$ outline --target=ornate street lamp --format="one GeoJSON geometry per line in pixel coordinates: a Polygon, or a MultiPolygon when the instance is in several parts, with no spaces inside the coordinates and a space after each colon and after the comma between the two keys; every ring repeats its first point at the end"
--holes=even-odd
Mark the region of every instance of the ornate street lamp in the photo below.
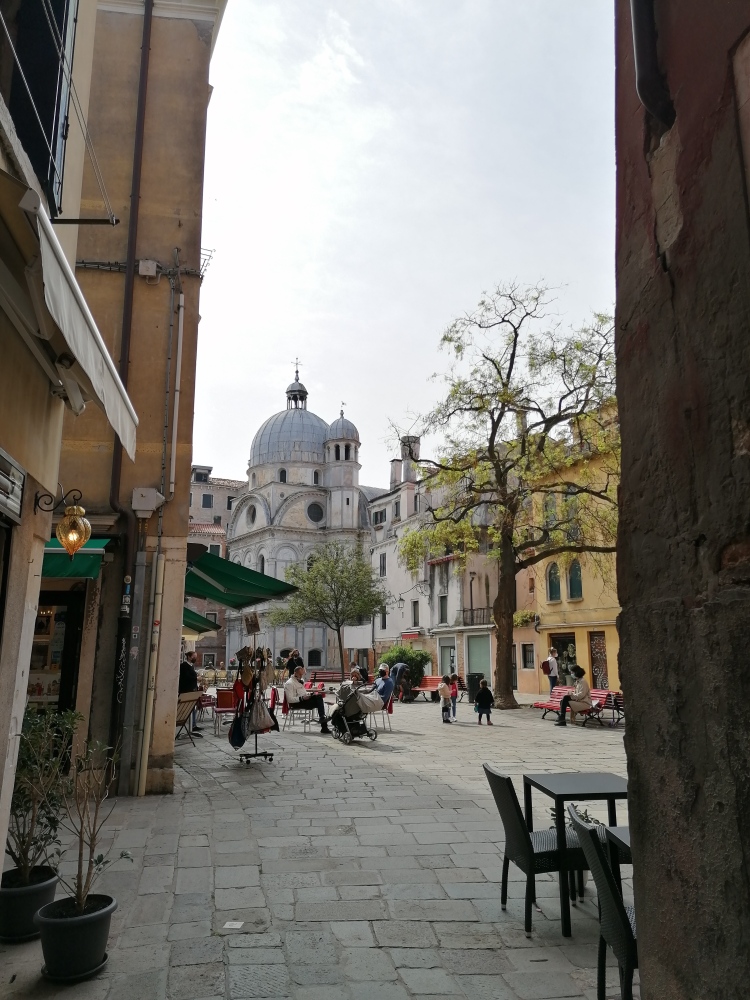
{"type": "Polygon", "coordinates": [[[85,516],[86,510],[78,503],[83,497],[79,490],[73,489],[66,494],[58,483],[61,496],[60,500],[56,500],[56,496],[48,493],[37,493],[34,502],[34,512],[40,509],[50,513],[63,506],[65,510],[65,515],[58,524],[56,530],[56,535],[60,543],[72,560],[74,556],[91,537],[91,525],[85,516]]]}

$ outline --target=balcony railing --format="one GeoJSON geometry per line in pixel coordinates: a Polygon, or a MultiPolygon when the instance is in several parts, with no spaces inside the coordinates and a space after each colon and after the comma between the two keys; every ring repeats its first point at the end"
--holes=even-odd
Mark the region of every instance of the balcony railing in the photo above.
{"type": "Polygon", "coordinates": [[[493,625],[492,607],[485,607],[486,608],[463,609],[463,622],[464,626],[481,625],[493,625]]]}

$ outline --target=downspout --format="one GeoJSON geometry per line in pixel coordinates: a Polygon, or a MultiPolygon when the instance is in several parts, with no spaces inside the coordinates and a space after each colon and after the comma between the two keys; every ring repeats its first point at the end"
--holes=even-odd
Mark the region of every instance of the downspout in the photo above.
{"type": "Polygon", "coordinates": [[[156,576],[154,614],[152,629],[150,653],[146,683],[146,698],[142,741],[140,747],[140,758],[138,766],[138,781],[136,791],[137,796],[145,796],[147,776],[155,693],[156,674],[159,646],[165,563],[165,557],[163,553],[159,553],[156,560],[156,576]]]}
{"type": "Polygon", "coordinates": [[[644,107],[657,121],[667,128],[671,128],[674,123],[676,115],[667,83],[659,67],[654,4],[656,0],[631,0],[631,20],[632,24],[637,93],[644,107]]]}
{"type": "MultiPolygon", "coordinates": [[[[123,450],[117,436],[114,441],[109,503],[110,508],[126,520],[126,549],[123,588],[118,626],[116,675],[114,687],[111,732],[111,743],[116,746],[123,721],[121,707],[127,682],[127,673],[131,666],[134,652],[137,659],[140,630],[140,621],[131,621],[132,583],[135,570],[138,529],[134,511],[120,502],[123,450]]],[[[135,132],[126,265],[119,374],[123,385],[127,389],[128,381],[132,327],[136,253],[143,156],[147,88],[154,0],[145,0],[135,132]]],[[[130,770],[130,760],[122,762],[122,770],[130,770]]]]}

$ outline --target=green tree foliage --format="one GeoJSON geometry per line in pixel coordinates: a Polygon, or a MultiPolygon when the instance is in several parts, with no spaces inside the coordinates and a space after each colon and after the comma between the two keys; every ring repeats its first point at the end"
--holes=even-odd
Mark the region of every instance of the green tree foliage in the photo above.
{"type": "Polygon", "coordinates": [[[389,595],[374,574],[360,547],[331,542],[318,548],[309,566],[293,565],[287,570],[286,579],[298,588],[284,607],[274,609],[269,615],[269,623],[273,626],[311,622],[323,624],[335,631],[337,637],[342,675],[344,675],[344,660],[342,630],[345,625],[355,625],[362,621],[371,619],[388,601],[389,595]]]}
{"type": "Polygon", "coordinates": [[[428,522],[402,537],[400,555],[414,572],[429,558],[453,552],[460,559],[480,549],[499,562],[499,590],[492,609],[498,637],[494,681],[496,704],[503,708],[517,708],[512,687],[512,632],[516,605],[515,576],[520,571],[554,555],[564,563],[585,552],[595,559],[615,550],[620,448],[615,392],[614,332],[612,318],[596,313],[589,324],[575,331],[547,319],[549,300],[546,288],[507,284],[484,296],[475,311],[455,320],[444,333],[441,344],[453,357],[444,379],[445,398],[421,420],[421,434],[439,434],[445,444],[435,459],[421,461],[428,522]]]}
{"type": "Polygon", "coordinates": [[[378,663],[384,663],[391,667],[398,663],[406,663],[410,687],[415,687],[420,684],[424,676],[425,668],[431,661],[431,655],[425,650],[420,650],[397,644],[389,649],[378,658],[378,663]]]}

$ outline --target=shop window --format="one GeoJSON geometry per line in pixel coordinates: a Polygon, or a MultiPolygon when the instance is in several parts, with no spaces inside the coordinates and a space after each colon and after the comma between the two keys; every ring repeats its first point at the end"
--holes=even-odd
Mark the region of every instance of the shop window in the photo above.
{"type": "Polygon", "coordinates": [[[547,600],[552,602],[561,600],[560,576],[558,564],[554,562],[549,565],[547,572],[547,600]]]}
{"type": "Polygon", "coordinates": [[[419,620],[419,603],[418,599],[411,602],[411,609],[412,627],[418,627],[420,623],[419,620]]]}
{"type": "Polygon", "coordinates": [[[580,561],[574,560],[571,564],[568,573],[568,595],[569,599],[574,600],[582,599],[582,575],[580,561]]]}
{"type": "Polygon", "coordinates": [[[448,599],[447,595],[441,595],[438,600],[439,602],[439,624],[447,624],[448,618],[448,599]]]}
{"type": "Polygon", "coordinates": [[[320,667],[322,664],[322,651],[318,649],[312,649],[308,651],[307,658],[307,663],[308,667],[320,667]]]}

